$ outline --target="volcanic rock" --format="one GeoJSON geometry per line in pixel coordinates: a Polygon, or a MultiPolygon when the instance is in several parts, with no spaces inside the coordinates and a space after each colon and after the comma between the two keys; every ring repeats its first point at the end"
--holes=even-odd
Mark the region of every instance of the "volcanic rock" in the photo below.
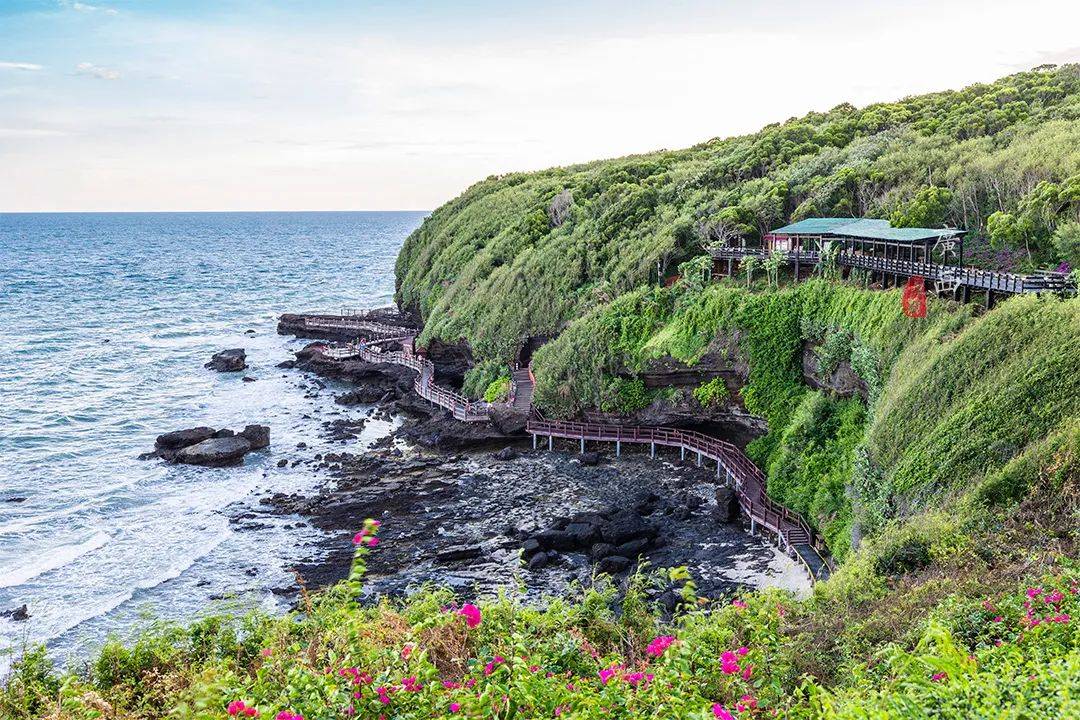
{"type": "Polygon", "coordinates": [[[248,440],[251,445],[252,450],[268,447],[270,443],[270,430],[268,426],[256,424],[252,424],[246,426],[238,435],[248,440]]]}
{"type": "Polygon", "coordinates": [[[244,455],[252,449],[252,445],[245,437],[233,436],[234,437],[212,438],[184,448],[176,454],[175,459],[178,463],[215,467],[231,465],[240,463],[244,455]]]}
{"type": "Polygon", "coordinates": [[[26,621],[30,616],[28,612],[27,605],[24,604],[19,607],[0,612],[0,617],[7,617],[14,621],[20,621],[18,622],[26,621]]]}
{"type": "Polygon", "coordinates": [[[238,372],[247,368],[245,350],[241,348],[234,348],[221,351],[213,355],[210,361],[205,364],[204,367],[220,372],[238,372]]]}
{"type": "Polygon", "coordinates": [[[597,569],[601,572],[611,574],[621,573],[629,567],[631,563],[630,559],[626,557],[617,555],[610,555],[601,559],[597,564],[597,569]]]}

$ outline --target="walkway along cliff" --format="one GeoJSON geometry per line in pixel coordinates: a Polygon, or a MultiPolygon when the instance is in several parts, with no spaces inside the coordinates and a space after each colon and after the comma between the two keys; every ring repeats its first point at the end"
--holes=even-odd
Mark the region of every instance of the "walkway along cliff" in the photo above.
{"type": "MultiPolygon", "coordinates": [[[[622,426],[546,419],[531,403],[534,380],[528,367],[514,370],[508,404],[530,414],[525,431],[532,436],[534,449],[541,437],[546,437],[549,450],[555,437],[578,440],[584,453],[587,441],[614,443],[617,457],[624,443],[649,444],[651,457],[655,457],[657,446],[678,448],[684,460],[688,451],[695,455],[699,467],[706,458],[716,463],[716,473],[734,487],[740,506],[751,522],[751,534],[761,528],[775,535],[781,548],[794,554],[813,581],[827,577],[831,570],[829,563],[819,551],[820,541],[803,517],[770,499],[765,490],[765,477],[761,470],[735,445],[701,433],[668,427],[622,426]]],[[[407,367],[417,372],[413,387],[419,396],[450,412],[454,418],[466,422],[483,422],[489,420],[492,404],[470,399],[435,384],[435,365],[414,350],[415,334],[405,334],[400,327],[374,323],[359,317],[343,316],[305,316],[302,321],[305,327],[318,332],[346,332],[370,339],[324,349],[323,355],[332,359],[358,358],[371,363],[389,363],[407,367]]]]}

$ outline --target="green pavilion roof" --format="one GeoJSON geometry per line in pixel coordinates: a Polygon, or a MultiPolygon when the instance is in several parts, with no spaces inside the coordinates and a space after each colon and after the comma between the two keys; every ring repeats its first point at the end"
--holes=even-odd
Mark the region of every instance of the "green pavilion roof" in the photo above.
{"type": "Polygon", "coordinates": [[[826,218],[808,218],[772,231],[772,234],[787,235],[824,235],[881,240],[907,243],[961,235],[966,231],[958,229],[904,228],[893,228],[888,220],[880,219],[826,218]]]}

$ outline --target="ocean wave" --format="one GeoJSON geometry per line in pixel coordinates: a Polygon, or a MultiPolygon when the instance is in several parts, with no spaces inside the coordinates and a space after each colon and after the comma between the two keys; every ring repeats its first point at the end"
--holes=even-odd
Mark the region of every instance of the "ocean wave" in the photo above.
{"type": "Polygon", "coordinates": [[[63,546],[49,550],[41,558],[7,570],[0,577],[0,587],[12,587],[20,585],[49,571],[59,568],[105,545],[112,538],[109,534],[99,531],[84,542],[63,546]]]}

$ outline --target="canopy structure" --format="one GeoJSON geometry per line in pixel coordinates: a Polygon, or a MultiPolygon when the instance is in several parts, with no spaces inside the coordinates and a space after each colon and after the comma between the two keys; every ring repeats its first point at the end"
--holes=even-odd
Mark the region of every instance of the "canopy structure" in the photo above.
{"type": "Polygon", "coordinates": [[[907,260],[913,262],[938,262],[944,264],[962,264],[963,258],[962,238],[966,231],[958,228],[895,228],[885,219],[819,218],[808,218],[774,230],[763,237],[763,246],[769,251],[777,250],[789,253],[823,250],[826,244],[840,243],[842,252],[859,255],[907,260]]]}

